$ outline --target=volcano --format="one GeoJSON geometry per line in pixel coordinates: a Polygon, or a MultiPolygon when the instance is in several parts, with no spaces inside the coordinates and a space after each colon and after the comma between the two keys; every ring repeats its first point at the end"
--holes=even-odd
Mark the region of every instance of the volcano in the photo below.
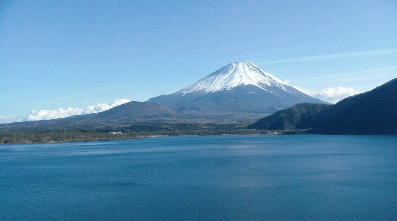
{"type": "Polygon", "coordinates": [[[326,104],[326,102],[320,100],[312,97],[288,85],[284,82],[269,73],[267,73],[251,62],[233,62],[216,71],[199,81],[181,90],[169,95],[163,95],[149,99],[148,102],[159,103],[171,108],[178,112],[188,116],[218,116],[222,115],[226,116],[247,115],[262,115],[271,114],[281,109],[287,108],[299,103],[305,102],[326,104]]]}

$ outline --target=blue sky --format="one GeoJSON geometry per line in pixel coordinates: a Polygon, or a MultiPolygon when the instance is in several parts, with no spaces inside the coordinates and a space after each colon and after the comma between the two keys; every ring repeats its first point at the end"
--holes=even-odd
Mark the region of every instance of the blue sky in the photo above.
{"type": "Polygon", "coordinates": [[[102,103],[110,104],[118,99],[145,101],[151,97],[175,92],[197,81],[233,61],[251,61],[264,70],[314,96],[324,97],[345,91],[344,95],[367,91],[397,77],[397,4],[396,0],[308,1],[229,1],[118,1],[88,0],[84,1],[16,0],[2,0],[0,7],[0,122],[27,116],[33,110],[52,110],[69,107],[83,109],[90,105],[102,103]]]}

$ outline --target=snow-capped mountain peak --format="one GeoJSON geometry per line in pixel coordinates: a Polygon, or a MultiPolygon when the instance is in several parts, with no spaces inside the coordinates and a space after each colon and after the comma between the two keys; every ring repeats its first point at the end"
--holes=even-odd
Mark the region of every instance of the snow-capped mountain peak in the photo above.
{"type": "Polygon", "coordinates": [[[278,87],[286,91],[287,84],[279,79],[268,73],[264,71],[257,66],[251,62],[233,62],[218,70],[194,84],[183,89],[176,94],[186,94],[195,92],[204,93],[209,93],[224,90],[229,90],[235,87],[239,86],[243,86],[250,85],[255,86],[267,91],[266,88],[274,86],[278,87]]]}
{"type": "Polygon", "coordinates": [[[247,116],[246,114],[257,116],[255,114],[269,114],[292,106],[298,103],[308,102],[311,103],[324,103],[292,87],[270,74],[264,71],[251,62],[233,62],[214,72],[196,83],[189,86],[175,93],[152,98],[147,102],[159,103],[188,116],[199,117],[204,117],[210,119],[226,119],[235,116],[239,119],[247,116]]]}

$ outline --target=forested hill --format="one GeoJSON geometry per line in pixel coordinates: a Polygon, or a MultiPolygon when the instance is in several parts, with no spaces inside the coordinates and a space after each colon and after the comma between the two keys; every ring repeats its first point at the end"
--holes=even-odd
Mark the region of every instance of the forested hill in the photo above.
{"type": "Polygon", "coordinates": [[[309,133],[330,134],[397,134],[397,78],[396,78],[368,92],[347,98],[329,107],[317,104],[299,104],[285,110],[280,111],[272,115],[262,119],[249,126],[249,128],[274,130],[310,129],[309,133]]]}

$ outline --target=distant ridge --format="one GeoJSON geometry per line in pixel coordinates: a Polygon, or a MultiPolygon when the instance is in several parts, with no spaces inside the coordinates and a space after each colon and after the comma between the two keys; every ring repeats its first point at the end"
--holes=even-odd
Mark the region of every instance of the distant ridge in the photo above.
{"type": "Polygon", "coordinates": [[[396,78],[370,91],[344,99],[336,104],[328,107],[323,107],[317,104],[313,104],[309,105],[299,104],[285,110],[280,111],[272,115],[262,119],[251,125],[247,128],[278,130],[301,129],[311,129],[310,133],[331,134],[397,134],[397,78],[396,78]],[[306,112],[306,116],[297,118],[296,115],[301,115],[306,112]],[[309,111],[314,108],[318,111],[309,111]]]}
{"type": "Polygon", "coordinates": [[[163,95],[149,99],[148,102],[159,103],[171,108],[176,111],[188,116],[201,116],[228,115],[233,116],[238,115],[243,116],[249,114],[256,114],[257,117],[261,114],[270,114],[298,103],[304,102],[321,103],[325,104],[327,103],[303,93],[288,85],[274,76],[264,71],[251,62],[234,62],[225,66],[197,82],[181,90],[169,95],[163,95]]]}
{"type": "Polygon", "coordinates": [[[113,108],[106,111],[94,114],[77,116],[73,118],[69,118],[68,120],[91,121],[120,121],[124,120],[140,122],[144,121],[163,120],[167,121],[169,120],[173,121],[174,120],[184,119],[185,117],[179,113],[165,106],[160,104],[143,102],[132,101],[113,108]]]}
{"type": "Polygon", "coordinates": [[[79,115],[63,118],[50,120],[32,121],[20,122],[0,125],[0,131],[23,131],[32,129],[60,130],[65,129],[69,130],[75,128],[87,127],[100,125],[105,126],[142,123],[162,123],[166,122],[170,123],[175,122],[180,122],[186,120],[186,117],[175,111],[163,105],[154,103],[132,101],[102,112],[85,115],[79,115]]]}

